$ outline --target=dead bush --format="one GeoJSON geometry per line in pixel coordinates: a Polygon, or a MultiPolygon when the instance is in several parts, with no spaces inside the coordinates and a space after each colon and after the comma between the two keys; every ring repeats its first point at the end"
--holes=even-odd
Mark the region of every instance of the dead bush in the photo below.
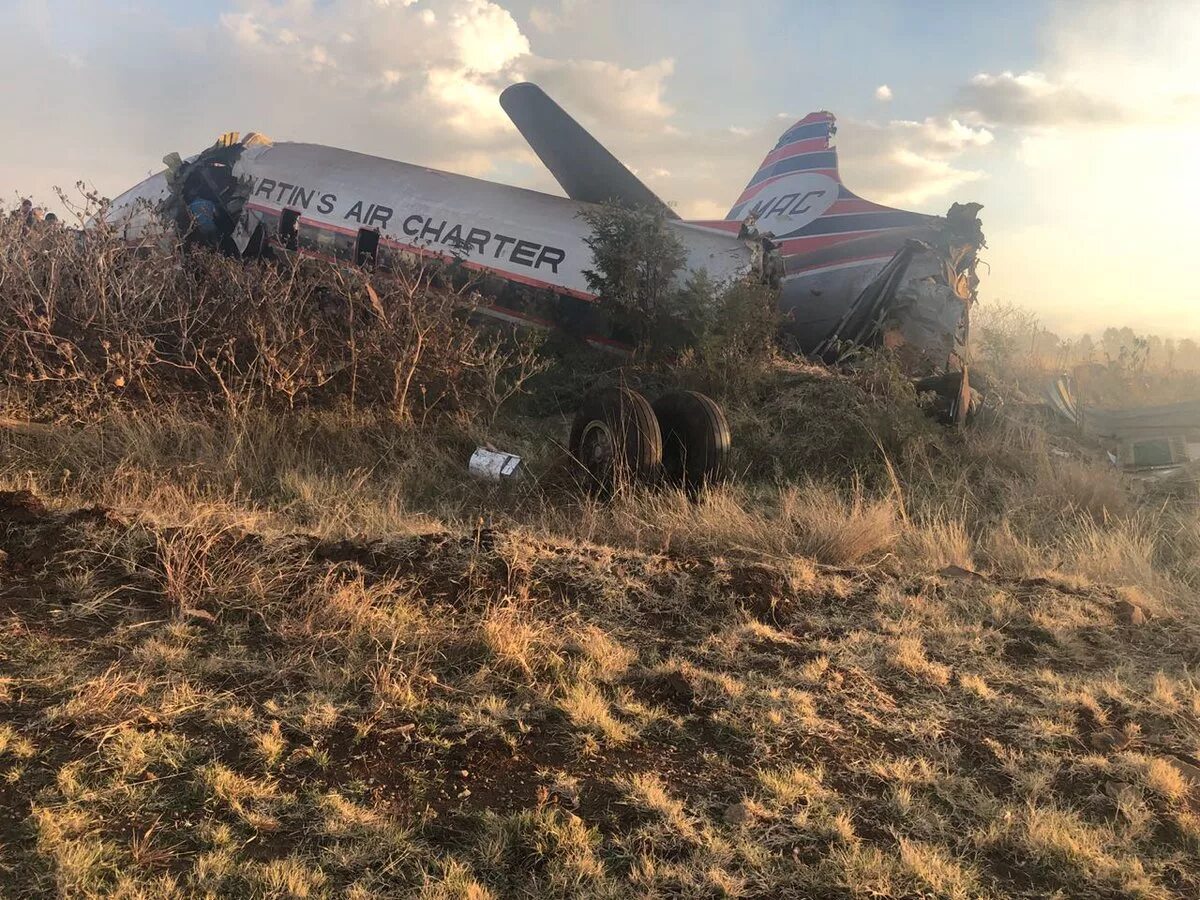
{"type": "Polygon", "coordinates": [[[0,362],[6,380],[44,408],[70,406],[73,413],[113,405],[199,400],[239,413],[251,408],[290,408],[347,402],[354,409],[387,409],[400,423],[423,420],[437,413],[490,418],[540,364],[531,344],[478,331],[468,321],[476,306],[470,288],[454,289],[438,268],[413,267],[368,274],[331,261],[249,262],[149,243],[134,247],[101,230],[77,231],[47,227],[27,228],[7,217],[0,224],[0,362]]]}

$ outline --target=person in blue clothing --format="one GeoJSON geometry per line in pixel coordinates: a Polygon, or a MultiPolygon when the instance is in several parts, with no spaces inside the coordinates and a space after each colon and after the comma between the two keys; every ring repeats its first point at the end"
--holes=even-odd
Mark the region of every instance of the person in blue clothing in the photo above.
{"type": "Polygon", "coordinates": [[[211,246],[216,246],[220,238],[217,222],[217,206],[212,200],[201,198],[195,198],[187,205],[190,219],[189,237],[198,242],[211,246]]]}

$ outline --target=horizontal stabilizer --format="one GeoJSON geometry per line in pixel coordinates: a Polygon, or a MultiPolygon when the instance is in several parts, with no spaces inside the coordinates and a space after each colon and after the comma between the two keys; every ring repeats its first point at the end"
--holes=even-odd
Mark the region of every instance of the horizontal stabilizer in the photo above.
{"type": "Polygon", "coordinates": [[[505,89],[500,96],[501,106],[568,196],[580,202],[599,203],[613,201],[629,207],[659,208],[671,218],[679,217],[627,168],[539,87],[531,83],[517,83],[505,89]]]}

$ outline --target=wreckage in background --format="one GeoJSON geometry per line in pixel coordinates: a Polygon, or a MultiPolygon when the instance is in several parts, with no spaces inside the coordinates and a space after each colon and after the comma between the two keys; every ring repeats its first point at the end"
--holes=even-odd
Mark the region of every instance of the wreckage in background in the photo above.
{"type": "Polygon", "coordinates": [[[806,116],[782,134],[724,220],[684,222],[593,137],[534,84],[509,86],[499,101],[570,199],[323,146],[273,142],[255,133],[240,141],[233,133],[190,160],[167,156],[168,168],[117,198],[107,218],[135,241],[164,218],[183,229],[189,228],[189,210],[198,200],[214,205],[215,243],[228,252],[246,254],[295,251],[375,266],[416,255],[454,257],[483,275],[481,290],[492,299],[484,311],[505,321],[537,327],[560,327],[598,345],[622,345],[629,331],[599,309],[582,273],[593,264],[580,211],[588,204],[607,202],[662,209],[687,252],[686,272],[704,269],[717,283],[747,277],[778,283],[788,329],[801,350],[831,356],[844,344],[883,345],[898,349],[912,375],[962,370],[970,309],[976,294],[976,253],[984,244],[975,205],[955,205],[944,218],[889,208],[860,198],[843,185],[838,171],[834,116],[824,111],[806,116]]]}
{"type": "Polygon", "coordinates": [[[1113,463],[1127,471],[1155,478],[1171,477],[1200,461],[1200,399],[1168,404],[1115,408],[1103,408],[1086,405],[1079,400],[1073,379],[1065,374],[1057,379],[1047,388],[1046,399],[1050,407],[1062,418],[1078,428],[1081,433],[1099,442],[1113,463]]]}

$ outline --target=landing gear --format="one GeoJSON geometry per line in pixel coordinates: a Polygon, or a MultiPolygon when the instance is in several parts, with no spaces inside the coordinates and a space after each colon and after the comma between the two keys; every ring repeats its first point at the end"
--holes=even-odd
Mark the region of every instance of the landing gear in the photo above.
{"type": "Polygon", "coordinates": [[[627,388],[608,388],[593,392],[586,397],[573,424],[569,440],[569,450],[587,473],[592,487],[610,491],[635,481],[649,483],[657,480],[662,461],[662,438],[653,409],[641,394],[627,388]]]}
{"type": "Polygon", "coordinates": [[[661,431],[663,443],[663,475],[666,482],[692,492],[724,479],[727,474],[731,443],[730,429],[724,412],[716,402],[705,395],[692,391],[674,391],[664,395],[654,402],[653,407],[661,431]]]}
{"type": "Polygon", "coordinates": [[[641,394],[626,388],[608,388],[588,394],[574,422],[569,439],[569,451],[587,473],[591,486],[607,491],[634,482],[653,484],[664,482],[693,494],[727,476],[731,441],[727,419],[718,404],[707,396],[692,391],[676,391],[663,395],[651,406],[641,394]]]}

